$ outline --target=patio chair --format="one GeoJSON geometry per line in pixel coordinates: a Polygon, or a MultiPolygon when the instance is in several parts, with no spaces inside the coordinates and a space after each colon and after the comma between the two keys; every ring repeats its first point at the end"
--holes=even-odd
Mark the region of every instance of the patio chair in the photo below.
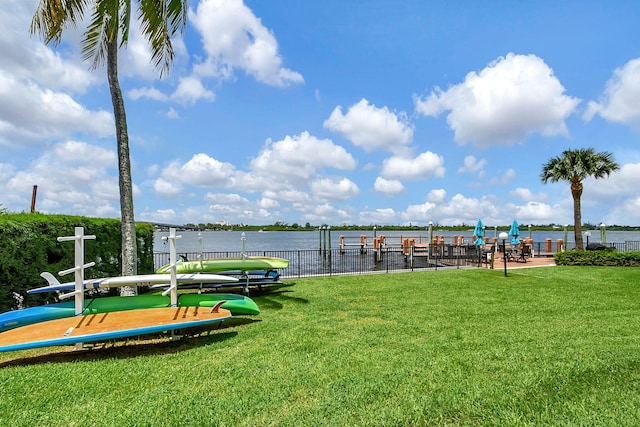
{"type": "Polygon", "coordinates": [[[517,262],[522,262],[526,263],[527,262],[527,258],[531,256],[531,246],[526,244],[522,244],[521,249],[520,247],[519,253],[516,259],[517,262]]]}
{"type": "Polygon", "coordinates": [[[483,263],[488,263],[490,262],[490,258],[488,255],[492,253],[495,253],[496,248],[495,244],[485,244],[481,255],[483,263]]]}

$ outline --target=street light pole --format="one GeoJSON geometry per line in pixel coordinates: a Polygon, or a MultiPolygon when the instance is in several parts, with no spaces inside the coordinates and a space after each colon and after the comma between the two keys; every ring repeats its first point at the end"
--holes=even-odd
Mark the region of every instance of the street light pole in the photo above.
{"type": "Polygon", "coordinates": [[[506,232],[502,232],[499,234],[499,238],[502,242],[502,248],[504,259],[504,276],[507,277],[507,259],[506,248],[506,244],[505,242],[508,237],[508,235],[506,232]]]}

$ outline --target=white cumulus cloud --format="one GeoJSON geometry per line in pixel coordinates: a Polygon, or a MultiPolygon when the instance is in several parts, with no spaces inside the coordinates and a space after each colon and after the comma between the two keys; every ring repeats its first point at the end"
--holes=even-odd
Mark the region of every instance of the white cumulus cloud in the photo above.
{"type": "Polygon", "coordinates": [[[153,87],[142,87],[129,90],[127,93],[129,97],[134,100],[137,100],[141,98],[146,98],[163,102],[168,100],[168,96],[163,93],[159,90],[153,87]]]}
{"type": "Polygon", "coordinates": [[[414,158],[395,156],[384,160],[381,173],[384,177],[407,180],[417,180],[426,178],[432,176],[443,178],[445,173],[444,163],[444,159],[440,156],[434,153],[427,151],[414,158]]]}
{"type": "MultiPolygon", "coordinates": [[[[21,206],[26,210],[29,206],[29,200],[33,184],[38,186],[37,210],[45,213],[49,212],[72,211],[79,215],[98,216],[104,215],[117,216],[119,193],[117,178],[114,172],[117,168],[116,154],[112,151],[81,141],[70,140],[47,147],[41,151],[38,157],[22,170],[18,170],[0,165],[0,190],[3,194],[4,200],[10,201],[13,206],[21,206]]],[[[140,194],[139,188],[134,184],[134,197],[140,194]]]]}
{"type": "Polygon", "coordinates": [[[640,182],[640,163],[628,163],[620,166],[620,169],[612,174],[608,177],[599,179],[595,179],[590,177],[584,181],[584,191],[586,197],[593,196],[597,197],[602,200],[606,199],[611,200],[614,198],[624,196],[634,196],[638,194],[638,182],[640,182]]]}
{"type": "Polygon", "coordinates": [[[162,172],[162,176],[165,180],[205,187],[213,187],[222,188],[228,186],[229,181],[235,170],[234,166],[228,163],[221,162],[204,153],[200,153],[193,156],[190,160],[183,164],[177,162],[173,162],[162,172]]]}
{"type": "Polygon", "coordinates": [[[458,174],[467,173],[481,173],[486,164],[486,160],[484,159],[479,160],[474,157],[476,156],[469,155],[464,158],[464,165],[458,169],[458,174]]]}
{"type": "Polygon", "coordinates": [[[311,182],[311,188],[314,194],[321,199],[336,200],[348,200],[358,195],[360,191],[357,185],[352,181],[346,178],[321,178],[311,182]]]}
{"type": "Polygon", "coordinates": [[[394,196],[403,192],[405,189],[402,183],[398,180],[390,179],[386,179],[382,177],[377,177],[375,181],[374,186],[375,191],[389,197],[390,196],[394,196]]]}
{"type": "Polygon", "coordinates": [[[576,110],[578,99],[565,95],[565,90],[559,80],[554,76],[553,71],[542,59],[534,55],[518,55],[510,53],[505,57],[500,57],[478,73],[474,72],[468,73],[464,81],[445,90],[437,88],[426,98],[415,97],[415,107],[417,113],[429,116],[437,116],[444,111],[449,111],[447,122],[454,132],[454,140],[461,144],[471,143],[478,146],[509,145],[524,141],[529,134],[538,133],[544,136],[569,135],[564,121],[576,110]]]}
{"type": "Polygon", "coordinates": [[[413,128],[404,113],[397,114],[392,112],[386,107],[379,108],[362,98],[359,102],[349,107],[347,113],[343,114],[341,105],[335,108],[328,119],[324,123],[324,127],[333,131],[338,132],[354,144],[363,148],[368,151],[377,150],[384,150],[394,152],[410,143],[413,137],[413,128]]]}
{"type": "Polygon", "coordinates": [[[521,199],[526,202],[531,201],[540,201],[545,200],[549,197],[543,193],[535,194],[528,189],[519,187],[510,192],[509,195],[511,197],[516,197],[521,199]]]}
{"type": "Polygon", "coordinates": [[[182,187],[165,179],[161,177],[155,181],[154,185],[154,189],[156,193],[160,195],[165,196],[171,197],[179,195],[181,193],[182,187]]]}
{"type": "Polygon", "coordinates": [[[299,135],[287,136],[282,140],[276,142],[268,141],[257,157],[252,160],[250,167],[254,172],[264,176],[270,175],[289,180],[307,180],[315,176],[319,168],[330,168],[344,170],[351,170],[355,168],[356,162],[352,155],[343,148],[326,139],[320,139],[311,135],[305,131],[299,135]]]}
{"type": "Polygon", "coordinates": [[[432,203],[443,203],[446,199],[446,197],[447,193],[445,189],[432,189],[427,195],[427,201],[431,202],[432,203]]]}
{"type": "Polygon", "coordinates": [[[33,83],[20,81],[0,70],[0,145],[29,144],[39,144],[43,140],[55,138],[60,138],[80,132],[102,137],[114,134],[112,114],[103,110],[93,111],[86,108],[65,93],[42,88],[33,83]]]}
{"type": "Polygon", "coordinates": [[[188,77],[184,77],[179,79],[178,85],[172,94],[171,99],[184,104],[192,104],[200,100],[214,101],[215,97],[215,93],[205,88],[200,79],[192,76],[188,77]]]}
{"type": "Polygon", "coordinates": [[[299,190],[293,189],[278,190],[276,191],[270,189],[263,192],[263,197],[272,199],[281,202],[293,203],[304,204],[310,202],[311,199],[308,193],[299,190]]]}
{"type": "Polygon", "coordinates": [[[588,107],[584,115],[585,120],[590,121],[596,113],[607,120],[626,124],[636,129],[640,128],[640,57],[627,62],[622,68],[615,69],[613,77],[606,83],[606,88],[599,102],[590,101],[588,107]]]}
{"type": "Polygon", "coordinates": [[[231,77],[235,69],[239,69],[252,76],[260,82],[275,86],[283,86],[304,82],[301,74],[283,67],[281,57],[278,52],[278,43],[273,33],[267,28],[262,23],[241,0],[210,0],[199,2],[196,11],[191,10],[189,14],[190,20],[201,36],[204,49],[207,55],[203,62],[197,65],[194,70],[198,76],[212,76],[224,78],[231,77]]]}
{"type": "Polygon", "coordinates": [[[422,221],[422,222],[430,220],[434,218],[434,211],[437,205],[428,201],[422,204],[413,205],[409,205],[405,211],[400,215],[404,220],[408,222],[422,221]]]}
{"type": "Polygon", "coordinates": [[[398,217],[398,213],[394,209],[390,208],[381,208],[371,211],[364,211],[359,214],[359,224],[384,224],[397,223],[398,217]]]}

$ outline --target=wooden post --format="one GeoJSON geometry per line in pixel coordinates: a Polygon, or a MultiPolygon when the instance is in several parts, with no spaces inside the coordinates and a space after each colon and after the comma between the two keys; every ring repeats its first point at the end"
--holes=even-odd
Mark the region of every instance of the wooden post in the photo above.
{"type": "Polygon", "coordinates": [[[34,213],[35,211],[36,202],[37,192],[37,185],[34,185],[33,187],[32,194],[32,198],[31,202],[30,213],[34,213]]]}

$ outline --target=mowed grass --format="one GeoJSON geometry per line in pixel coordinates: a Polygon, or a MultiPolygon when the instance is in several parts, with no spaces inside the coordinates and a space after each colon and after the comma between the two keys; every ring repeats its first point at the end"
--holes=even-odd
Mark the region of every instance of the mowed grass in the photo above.
{"type": "Polygon", "coordinates": [[[263,312],[258,317],[233,320],[211,333],[170,342],[165,339],[111,344],[104,348],[74,353],[69,347],[0,354],[0,425],[232,426],[461,425],[527,426],[532,425],[640,425],[640,270],[633,268],[548,267],[511,270],[505,279],[502,270],[455,270],[290,280],[291,286],[255,297],[263,312]]]}

